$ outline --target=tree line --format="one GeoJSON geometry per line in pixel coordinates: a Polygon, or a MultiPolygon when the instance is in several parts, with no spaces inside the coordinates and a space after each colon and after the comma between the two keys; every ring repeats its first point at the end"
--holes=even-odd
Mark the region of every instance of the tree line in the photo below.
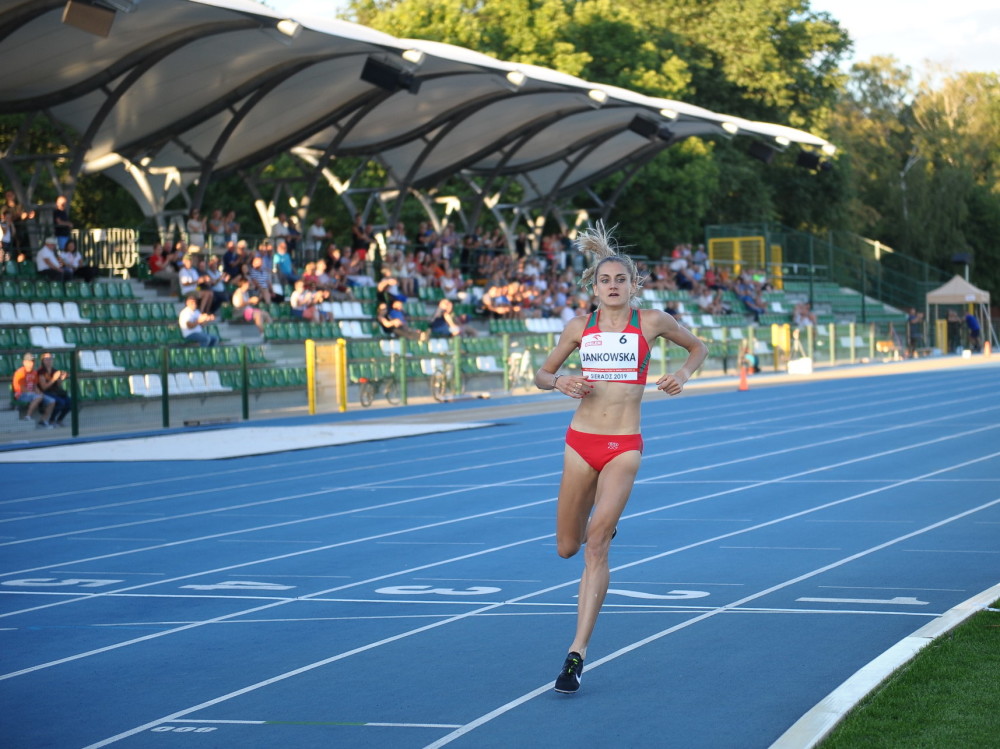
{"type": "MultiPolygon", "coordinates": [[[[828,138],[840,148],[829,170],[807,170],[795,164],[795,149],[777,155],[769,165],[750,157],[747,138],[703,140],[693,137],[661,152],[625,187],[611,213],[611,221],[621,225],[621,240],[653,258],[680,242],[698,242],[709,224],[773,222],[822,235],[828,231],[852,232],[892,247],[894,251],[949,272],[961,269],[952,260],[957,254],[970,258],[972,282],[995,293],[1000,292],[1000,76],[997,73],[936,70],[922,80],[892,58],[876,58],[843,68],[853,45],[846,30],[829,14],[811,9],[808,0],[351,0],[344,14],[353,21],[405,38],[422,38],[468,47],[500,59],[539,65],[657,97],[674,99],[752,120],[784,124],[828,138]]],[[[72,208],[78,226],[138,224],[144,219],[123,190],[98,174],[79,178],[72,208]]],[[[202,207],[233,207],[244,226],[256,225],[256,217],[240,174],[213,178],[202,207]]],[[[0,146],[21,131],[24,142],[42,151],[58,147],[58,136],[39,119],[31,138],[24,140],[21,117],[0,117],[0,146]]],[[[303,175],[291,157],[281,156],[262,168],[262,174],[292,180],[303,175]]],[[[309,209],[314,215],[343,216],[344,209],[332,191],[321,191],[309,209]]],[[[596,193],[610,196],[623,178],[615,175],[596,187],[596,193]]],[[[372,185],[380,183],[377,164],[369,168],[372,185]]],[[[408,220],[421,220],[417,209],[403,214],[408,220]]]]}
{"type": "MultiPolygon", "coordinates": [[[[782,153],[767,165],[747,155],[745,140],[711,141],[691,139],[663,152],[626,188],[613,212],[631,244],[653,257],[677,242],[699,240],[706,225],[767,221],[821,234],[831,229],[856,233],[946,271],[956,270],[954,256],[968,255],[974,282],[995,293],[1000,290],[1000,101],[1000,79],[996,73],[938,71],[923,81],[892,58],[876,58],[843,70],[853,42],[832,15],[812,10],[807,0],[352,0],[347,11],[352,20],[404,38],[424,38],[471,48],[503,60],[541,65],[583,78],[754,120],[780,123],[822,135],[840,148],[830,171],[809,171],[795,165],[794,153],[782,153]]],[[[611,193],[615,178],[600,187],[611,193]]]]}

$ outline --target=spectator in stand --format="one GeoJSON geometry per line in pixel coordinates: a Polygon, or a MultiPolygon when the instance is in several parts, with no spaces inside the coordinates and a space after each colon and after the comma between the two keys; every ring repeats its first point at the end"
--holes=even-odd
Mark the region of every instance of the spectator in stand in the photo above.
{"type": "Polygon", "coordinates": [[[226,223],[222,213],[221,209],[214,209],[208,221],[208,230],[211,240],[211,247],[214,252],[219,252],[222,248],[226,246],[226,223]]]}
{"type": "Polygon", "coordinates": [[[13,190],[6,190],[4,206],[8,209],[13,226],[12,251],[16,257],[19,263],[24,259],[20,257],[27,248],[30,241],[28,222],[34,220],[36,215],[34,210],[27,210],[17,199],[13,190]]]}
{"type": "Polygon", "coordinates": [[[205,246],[207,223],[201,214],[199,208],[192,209],[186,224],[188,238],[187,241],[190,246],[201,248],[205,246]]]}
{"type": "Polygon", "coordinates": [[[276,254],[273,261],[273,271],[282,285],[293,285],[298,279],[294,272],[292,260],[286,241],[279,240],[276,245],[276,254]]]}
{"type": "Polygon", "coordinates": [[[355,298],[344,269],[341,266],[330,270],[324,260],[317,261],[316,268],[317,277],[324,288],[330,292],[331,299],[342,301],[353,301],[355,298]]]}
{"type": "Polygon", "coordinates": [[[367,261],[367,254],[370,248],[373,238],[368,232],[368,228],[363,221],[362,214],[357,213],[354,218],[354,222],[352,226],[352,240],[351,244],[352,256],[357,262],[364,263],[367,261]]]}
{"type": "Polygon", "coordinates": [[[226,214],[225,221],[225,229],[227,240],[235,242],[239,240],[240,225],[236,219],[236,215],[235,211],[230,211],[226,214]]]}
{"type": "Polygon", "coordinates": [[[347,267],[341,250],[335,242],[331,242],[327,245],[322,258],[326,260],[327,266],[331,273],[343,267],[347,267]]]}
{"type": "Polygon", "coordinates": [[[35,364],[35,357],[31,352],[23,355],[22,366],[16,370],[13,377],[12,386],[15,401],[19,404],[27,404],[27,409],[21,420],[31,420],[35,411],[41,409],[41,417],[37,425],[40,428],[52,428],[50,418],[54,410],[56,403],[55,399],[42,393],[38,386],[38,373],[34,370],[35,364]]]}
{"type": "Polygon", "coordinates": [[[383,267],[381,271],[381,278],[376,287],[376,301],[390,305],[393,301],[398,300],[403,302],[407,301],[407,297],[400,290],[398,281],[390,268],[383,267]]]}
{"type": "Polygon", "coordinates": [[[286,242],[289,235],[288,218],[286,213],[280,213],[272,225],[270,235],[271,239],[276,243],[284,239],[286,242]]]}
{"type": "Polygon", "coordinates": [[[444,338],[463,336],[474,337],[478,335],[478,331],[472,326],[467,324],[465,316],[455,317],[453,303],[447,299],[441,299],[430,323],[430,335],[444,338]]]}
{"type": "Polygon", "coordinates": [[[800,328],[812,326],[815,327],[817,323],[815,314],[812,312],[810,304],[806,302],[796,304],[793,310],[793,321],[796,327],[800,328]]]}
{"type": "Polygon", "coordinates": [[[220,268],[219,257],[212,255],[199,266],[199,271],[202,275],[203,285],[213,293],[213,300],[210,312],[214,314],[225,302],[227,297],[226,283],[230,280],[220,268]]]}
{"type": "Polygon", "coordinates": [[[220,339],[214,335],[207,333],[201,326],[216,319],[214,315],[204,313],[199,310],[200,297],[196,294],[187,295],[184,307],[181,311],[178,318],[180,329],[186,343],[194,343],[201,347],[212,347],[218,345],[220,339]]]}
{"type": "Polygon", "coordinates": [[[247,276],[250,282],[250,287],[253,293],[265,304],[271,304],[275,296],[272,284],[272,273],[264,268],[264,259],[259,255],[252,258],[249,271],[247,276]]]}
{"type": "Polygon", "coordinates": [[[90,266],[84,264],[84,260],[77,249],[76,241],[71,238],[67,242],[59,255],[67,280],[74,280],[78,279],[88,282],[92,281],[96,274],[96,269],[90,266]]]}
{"type": "Polygon", "coordinates": [[[0,262],[4,262],[10,259],[14,248],[15,236],[15,227],[13,217],[10,209],[5,206],[0,211],[0,262]]]}
{"type": "Polygon", "coordinates": [[[489,288],[482,298],[482,307],[486,315],[498,319],[511,317],[513,313],[514,308],[507,294],[507,285],[501,280],[489,287],[489,288]]]}
{"type": "Polygon", "coordinates": [[[689,292],[689,300],[696,305],[701,313],[708,314],[715,314],[711,310],[714,297],[710,291],[703,284],[696,283],[689,292]]]}
{"type": "Polygon", "coordinates": [[[152,250],[148,260],[149,269],[153,278],[169,285],[171,294],[179,295],[178,271],[176,267],[174,253],[170,249],[159,242],[153,242],[152,250]]]}
{"type": "Polygon", "coordinates": [[[300,319],[311,322],[333,321],[333,315],[320,306],[328,297],[328,293],[320,290],[312,290],[307,288],[304,280],[301,279],[295,282],[293,291],[290,298],[291,309],[292,315],[300,319]]]}
{"type": "Polygon", "coordinates": [[[236,283],[240,277],[244,276],[246,272],[245,267],[249,259],[246,253],[246,242],[242,240],[237,241],[227,240],[226,245],[226,250],[222,258],[222,269],[224,273],[228,278],[230,283],[236,283]]]}
{"type": "Polygon", "coordinates": [[[309,227],[306,232],[305,245],[307,251],[311,253],[313,257],[317,257],[322,253],[324,248],[331,237],[331,233],[326,228],[324,224],[325,220],[323,217],[317,217],[309,227]]]}
{"type": "Polygon", "coordinates": [[[58,237],[47,237],[42,247],[36,254],[35,259],[37,274],[50,280],[64,282],[68,279],[65,269],[56,254],[56,249],[58,245],[58,237]]]}
{"type": "Polygon", "coordinates": [[[207,285],[208,278],[202,274],[196,266],[196,257],[190,253],[184,256],[181,269],[178,275],[178,280],[181,294],[187,298],[193,297],[197,299],[199,308],[203,313],[210,314],[216,298],[211,290],[207,285]]]}
{"type": "Polygon", "coordinates": [[[715,271],[712,267],[707,267],[704,276],[704,283],[709,289],[716,290],[721,288],[718,277],[715,271]]]}
{"type": "Polygon", "coordinates": [[[56,401],[50,416],[46,419],[55,427],[67,426],[63,423],[64,417],[72,411],[72,399],[63,384],[68,377],[68,372],[55,369],[53,354],[47,352],[42,354],[40,367],[38,371],[37,385],[40,392],[56,401]]]}
{"type": "Polygon", "coordinates": [[[393,230],[389,233],[387,241],[387,246],[389,250],[399,253],[401,256],[409,250],[410,241],[407,236],[403,222],[398,222],[393,230]]]}
{"type": "Polygon", "coordinates": [[[266,324],[272,322],[271,315],[259,307],[260,301],[259,297],[252,294],[250,290],[250,280],[244,277],[240,277],[237,283],[237,287],[233,294],[231,302],[236,314],[242,317],[245,322],[253,322],[262,334],[266,324]]]}
{"type": "Polygon", "coordinates": [[[759,324],[760,320],[760,315],[766,312],[766,307],[760,298],[759,293],[750,282],[741,277],[736,286],[735,290],[736,294],[744,304],[746,308],[755,318],[755,322],[759,324]]]}
{"type": "Polygon", "coordinates": [[[397,299],[393,301],[390,308],[386,303],[380,303],[377,309],[376,318],[383,330],[391,335],[406,338],[410,340],[426,340],[427,336],[426,332],[419,331],[410,327],[403,309],[403,302],[397,299]]]}
{"type": "Polygon", "coordinates": [[[67,198],[62,195],[57,197],[53,213],[54,233],[57,241],[58,249],[62,250],[69,239],[71,235],[74,224],[69,218],[69,206],[67,198]]]}
{"type": "Polygon", "coordinates": [[[301,228],[300,230],[297,217],[293,214],[287,218],[286,224],[287,232],[285,240],[289,254],[293,255],[297,254],[302,236],[301,228]]]}
{"type": "Polygon", "coordinates": [[[468,298],[467,285],[463,278],[459,268],[455,267],[450,269],[447,275],[443,276],[440,280],[440,287],[445,298],[455,302],[461,302],[468,298]]]}

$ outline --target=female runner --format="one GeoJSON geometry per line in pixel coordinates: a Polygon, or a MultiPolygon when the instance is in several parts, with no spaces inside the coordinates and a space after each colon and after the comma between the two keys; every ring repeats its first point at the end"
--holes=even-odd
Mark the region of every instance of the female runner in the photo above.
{"type": "Polygon", "coordinates": [[[638,295],[641,282],[633,260],[619,252],[609,231],[600,223],[580,235],[576,248],[592,256],[591,265],[583,274],[580,286],[592,288],[599,307],[594,313],[570,319],[554,349],[535,376],[535,385],[544,390],[553,389],[580,401],[567,432],[564,465],[557,506],[557,549],[561,558],[573,557],[586,542],[584,570],[580,581],[576,633],[554,688],[561,694],[578,691],[588,644],[609,586],[609,546],[630,494],[641,461],[640,404],[645,390],[651,347],[659,336],[688,350],[688,358],[679,369],[658,379],[657,389],[676,396],[705,359],[708,348],[664,310],[638,310],[638,295]],[[574,350],[579,348],[582,372],[578,375],[561,374],[559,369],[574,350]]]}

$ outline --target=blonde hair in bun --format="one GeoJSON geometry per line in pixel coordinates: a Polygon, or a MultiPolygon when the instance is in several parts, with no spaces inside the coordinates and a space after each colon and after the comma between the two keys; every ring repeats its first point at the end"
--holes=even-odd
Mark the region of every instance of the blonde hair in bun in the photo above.
{"type": "Polygon", "coordinates": [[[646,277],[640,277],[638,269],[631,257],[621,252],[613,235],[616,226],[608,229],[602,220],[598,220],[595,224],[580,232],[575,241],[576,249],[588,256],[589,266],[583,273],[580,280],[581,287],[592,289],[599,269],[605,262],[618,262],[624,266],[630,281],[629,306],[636,308],[640,306],[639,292],[646,277]]]}

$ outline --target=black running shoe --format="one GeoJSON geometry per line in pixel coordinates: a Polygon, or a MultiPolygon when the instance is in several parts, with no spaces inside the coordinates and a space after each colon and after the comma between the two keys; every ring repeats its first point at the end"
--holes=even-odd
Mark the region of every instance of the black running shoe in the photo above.
{"type": "Polygon", "coordinates": [[[578,691],[580,685],[584,662],[583,658],[577,652],[570,652],[567,656],[560,673],[555,683],[555,691],[566,694],[572,694],[578,691]]]}

